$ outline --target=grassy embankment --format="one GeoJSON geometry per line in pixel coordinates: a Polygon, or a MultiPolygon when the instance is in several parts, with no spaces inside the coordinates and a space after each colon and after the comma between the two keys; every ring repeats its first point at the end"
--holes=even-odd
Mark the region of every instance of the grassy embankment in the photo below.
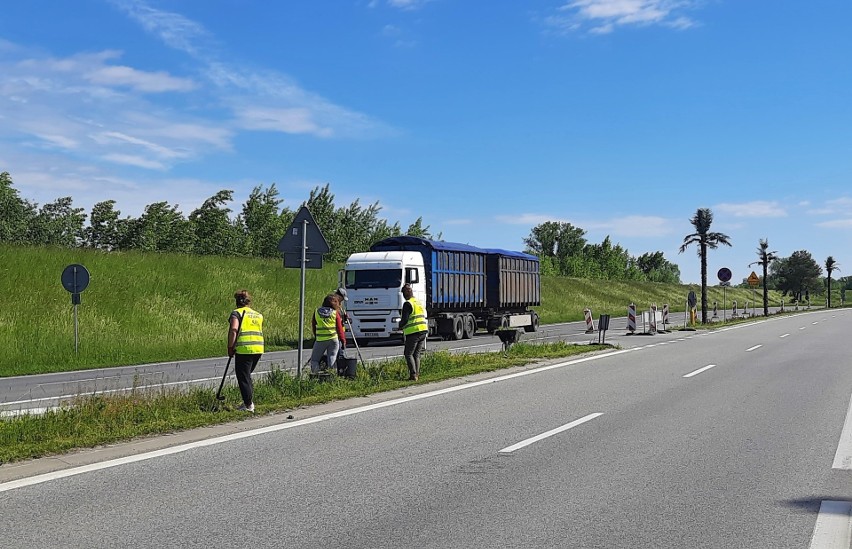
{"type": "MultiPolygon", "coordinates": [[[[7,376],[218,356],[224,356],[226,323],[233,304],[233,291],[245,287],[254,295],[255,305],[265,316],[264,330],[268,351],[287,349],[297,346],[298,326],[299,270],[283,268],[281,260],[205,257],[172,254],[116,253],[50,248],[22,248],[0,245],[0,291],[5,305],[0,324],[9,336],[0,348],[0,377],[7,376]],[[74,354],[73,317],[70,295],[60,285],[61,270],[72,262],[86,266],[92,277],[78,310],[80,341],[79,355],[74,354]]],[[[590,307],[595,316],[605,313],[624,317],[627,303],[634,302],[639,310],[646,310],[650,303],[669,303],[672,311],[683,310],[687,292],[701,290],[697,285],[673,285],[544,277],[542,281],[542,305],[537,308],[543,323],[582,320],[584,307],[590,307]]],[[[306,310],[311,311],[336,284],[339,265],[327,264],[324,269],[306,271],[306,310]]],[[[741,305],[752,298],[751,290],[728,289],[728,305],[735,298],[741,305]]],[[[722,302],[722,288],[711,288],[709,299],[722,302]]],[[[780,297],[773,292],[771,302],[777,306],[780,297]]]]}

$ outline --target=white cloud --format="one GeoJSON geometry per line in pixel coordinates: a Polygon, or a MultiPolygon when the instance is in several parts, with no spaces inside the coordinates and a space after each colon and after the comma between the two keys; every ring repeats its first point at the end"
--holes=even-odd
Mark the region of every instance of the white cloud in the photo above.
{"type": "Polygon", "coordinates": [[[163,163],[145,158],[141,156],[125,154],[108,154],[103,156],[102,159],[113,163],[121,164],[155,170],[164,170],[165,166],[163,163]]]}
{"type": "Polygon", "coordinates": [[[443,225],[469,225],[473,224],[473,219],[447,219],[449,220],[444,220],[443,225]]]}
{"type": "Polygon", "coordinates": [[[557,13],[544,18],[544,25],[562,32],[570,32],[586,29],[593,34],[606,34],[612,32],[618,27],[659,25],[677,29],[686,29],[697,24],[682,12],[696,6],[696,0],[571,0],[558,8],[557,13]]]}
{"type": "Polygon", "coordinates": [[[141,71],[125,66],[109,66],[99,68],[88,73],[84,76],[89,82],[109,86],[128,86],[139,91],[146,92],[190,91],[196,87],[195,83],[190,79],[174,77],[162,71],[150,72],[141,71]]]}
{"type": "Polygon", "coordinates": [[[5,75],[0,84],[0,136],[19,152],[23,148],[68,152],[84,162],[99,160],[157,170],[167,169],[177,162],[199,158],[211,150],[230,150],[232,131],[161,106],[156,99],[163,92],[187,91],[195,87],[194,80],[173,76],[163,71],[146,72],[115,64],[122,54],[113,50],[72,55],[62,58],[48,56],[19,47],[9,55],[0,54],[0,71],[5,75]]]}
{"type": "Polygon", "coordinates": [[[852,207],[852,197],[841,197],[839,198],[826,201],[823,206],[824,207],[807,210],[807,213],[811,215],[832,215],[848,213],[852,207]]]}
{"type": "Polygon", "coordinates": [[[112,3],[124,11],[147,31],[158,36],[164,43],[173,48],[194,55],[199,54],[199,49],[196,44],[200,41],[211,42],[211,37],[203,26],[179,14],[155,9],[140,1],[134,0],[113,0],[112,3]]]}
{"type": "Polygon", "coordinates": [[[554,216],[546,214],[526,213],[513,215],[500,215],[495,218],[498,222],[507,224],[528,225],[538,225],[550,221],[560,222],[565,221],[554,216]]]}
{"type": "Polygon", "coordinates": [[[843,229],[852,228],[852,219],[846,218],[848,219],[840,219],[823,222],[817,224],[818,227],[829,228],[836,228],[843,229]]]}
{"type": "Polygon", "coordinates": [[[714,210],[732,215],[736,217],[763,218],[784,217],[788,215],[786,210],[777,202],[771,201],[754,201],[743,203],[722,203],[713,207],[714,210]]]}
{"type": "Polygon", "coordinates": [[[634,215],[614,218],[607,220],[595,222],[591,222],[579,225],[580,227],[589,229],[609,232],[612,236],[633,237],[658,237],[671,234],[674,230],[674,223],[664,218],[655,216],[638,216],[634,215]]]}
{"type": "Polygon", "coordinates": [[[247,107],[237,112],[237,124],[244,129],[270,131],[277,131],[295,134],[312,134],[324,137],[329,137],[333,135],[333,129],[320,127],[312,119],[312,114],[308,109],[300,108],[279,109],[247,107]]]}
{"type": "Polygon", "coordinates": [[[392,7],[404,10],[415,10],[420,8],[432,0],[387,0],[387,4],[392,7]]]}
{"type": "MultiPolygon", "coordinates": [[[[243,63],[230,63],[221,59],[217,52],[213,38],[203,26],[179,14],[155,9],[140,0],[114,0],[114,3],[145,29],[156,36],[169,46],[190,55],[201,64],[200,72],[217,88],[211,91],[222,104],[234,112],[236,125],[242,129],[313,135],[319,137],[369,137],[393,133],[386,126],[363,114],[341,107],[318,95],[304,89],[289,76],[275,71],[251,69],[243,63]]],[[[406,8],[409,3],[412,8],[423,2],[398,0],[400,4],[394,7],[406,8]]]]}

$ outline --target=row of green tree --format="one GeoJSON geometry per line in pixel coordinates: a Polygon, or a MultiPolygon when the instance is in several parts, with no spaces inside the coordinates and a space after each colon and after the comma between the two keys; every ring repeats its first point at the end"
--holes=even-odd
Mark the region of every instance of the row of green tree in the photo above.
{"type": "MultiPolygon", "coordinates": [[[[105,250],[131,250],[192,253],[206,255],[240,255],[258,257],[281,257],[277,247],[279,240],[293,221],[296,211],[284,206],[275,185],[254,188],[235,218],[227,205],[233,201],[233,190],[221,190],[206,200],[186,217],[178,206],[163,202],[149,203],[139,217],[122,217],[114,200],[105,200],[94,205],[88,215],[83,208],[74,207],[72,197],[62,197],[41,206],[20,196],[8,171],[0,174],[0,243],[75,247],[79,246],[105,250]]],[[[332,250],[327,259],[342,262],[352,253],[367,250],[375,242],[384,238],[403,234],[431,238],[429,227],[419,218],[403,233],[399,223],[390,224],[387,220],[378,218],[381,207],[378,202],[363,207],[357,199],[347,206],[338,207],[328,185],[313,189],[305,202],[321,229],[332,250]]]]}
{"type": "MultiPolygon", "coordinates": [[[[779,257],[777,252],[769,250],[768,239],[760,239],[757,251],[758,260],[749,265],[759,265],[764,273],[760,281],[763,291],[763,308],[764,316],[768,315],[768,290],[779,290],[783,296],[788,294],[797,298],[812,292],[821,293],[825,292],[828,297],[827,307],[831,307],[832,273],[839,270],[839,265],[831,255],[825,259],[826,278],[822,279],[822,268],[807,250],[796,251],[788,258],[779,257]]],[[[721,245],[731,246],[730,237],[723,233],[710,231],[713,219],[712,210],[700,207],[690,221],[696,231],[685,236],[679,252],[683,253],[690,245],[696,244],[701,267],[701,299],[702,323],[707,324],[708,305],[707,298],[707,252],[721,245]]],[[[849,279],[844,279],[840,295],[845,297],[845,289],[852,288],[849,279]]],[[[744,280],[742,286],[748,286],[748,282],[744,280]]]]}
{"type": "Polygon", "coordinates": [[[678,266],[666,260],[662,252],[650,252],[634,257],[619,244],[613,245],[608,235],[600,244],[589,243],[585,238],[586,231],[567,222],[547,221],[532,228],[529,236],[524,239],[527,252],[540,257],[542,273],[584,278],[614,280],[631,280],[670,283],[680,283],[680,271],[678,266]]]}

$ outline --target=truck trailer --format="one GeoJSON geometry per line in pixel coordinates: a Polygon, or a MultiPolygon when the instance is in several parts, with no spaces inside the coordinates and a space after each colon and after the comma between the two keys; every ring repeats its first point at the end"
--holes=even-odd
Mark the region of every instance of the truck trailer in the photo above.
{"type": "Polygon", "coordinates": [[[491,333],[502,328],[521,328],[532,333],[539,328],[539,316],[531,307],[540,305],[540,274],[538,257],[526,253],[496,249],[484,249],[464,244],[436,241],[410,236],[386,238],[374,244],[369,252],[351,254],[340,274],[340,285],[346,289],[347,300],[346,307],[351,323],[351,332],[361,344],[384,340],[401,339],[400,314],[404,301],[401,291],[403,284],[411,285],[415,297],[426,309],[429,333],[450,340],[469,338],[480,328],[491,333]]]}

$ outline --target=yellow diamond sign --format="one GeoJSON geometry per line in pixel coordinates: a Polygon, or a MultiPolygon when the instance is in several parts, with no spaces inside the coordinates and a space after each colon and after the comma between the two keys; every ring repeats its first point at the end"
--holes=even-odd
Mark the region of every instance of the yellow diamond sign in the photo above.
{"type": "Polygon", "coordinates": [[[752,272],[749,276],[747,280],[748,284],[751,286],[758,286],[760,280],[758,276],[755,272],[752,272]]]}

